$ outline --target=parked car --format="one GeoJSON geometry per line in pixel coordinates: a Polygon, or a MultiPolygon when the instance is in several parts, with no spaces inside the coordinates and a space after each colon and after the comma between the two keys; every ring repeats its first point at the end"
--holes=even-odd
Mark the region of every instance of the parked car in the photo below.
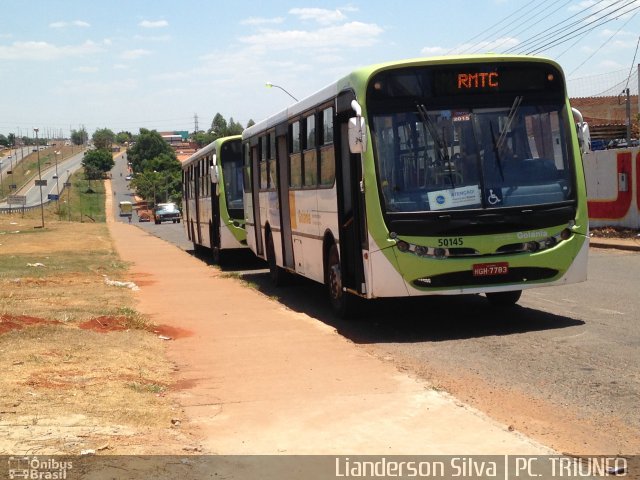
{"type": "Polygon", "coordinates": [[[155,224],[159,224],[165,221],[171,221],[174,223],[180,223],[181,218],[181,214],[179,209],[175,203],[160,203],[154,208],[153,212],[154,220],[155,224]]]}

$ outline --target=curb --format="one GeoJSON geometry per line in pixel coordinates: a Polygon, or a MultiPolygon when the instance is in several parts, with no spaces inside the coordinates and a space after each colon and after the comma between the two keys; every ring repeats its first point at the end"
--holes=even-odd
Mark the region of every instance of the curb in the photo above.
{"type": "Polygon", "coordinates": [[[629,251],[640,251],[640,244],[636,244],[616,243],[599,240],[594,240],[593,237],[590,241],[590,247],[608,249],[615,249],[629,251]]]}

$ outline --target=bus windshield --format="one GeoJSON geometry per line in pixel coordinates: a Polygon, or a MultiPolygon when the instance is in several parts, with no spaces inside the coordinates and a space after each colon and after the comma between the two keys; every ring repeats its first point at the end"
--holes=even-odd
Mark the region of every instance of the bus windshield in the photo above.
{"type": "Polygon", "coordinates": [[[430,109],[417,101],[412,111],[376,112],[372,117],[371,127],[381,191],[386,212],[408,212],[502,208],[551,204],[574,199],[574,194],[570,156],[568,150],[564,105],[528,104],[523,96],[514,96],[510,102],[489,108],[464,108],[430,109]]]}
{"type": "Polygon", "coordinates": [[[483,74],[480,67],[461,66],[454,69],[410,70],[381,73],[371,84],[369,105],[371,109],[370,125],[382,200],[386,212],[416,212],[496,209],[514,207],[549,205],[575,199],[569,132],[569,121],[560,74],[545,66],[506,65],[487,69],[483,74]],[[473,70],[477,73],[469,74],[459,72],[473,70]]]}
{"type": "Polygon", "coordinates": [[[238,217],[237,211],[243,209],[243,179],[241,147],[241,142],[238,140],[225,143],[222,149],[222,153],[221,160],[223,172],[225,197],[228,208],[233,218],[238,217]]]}

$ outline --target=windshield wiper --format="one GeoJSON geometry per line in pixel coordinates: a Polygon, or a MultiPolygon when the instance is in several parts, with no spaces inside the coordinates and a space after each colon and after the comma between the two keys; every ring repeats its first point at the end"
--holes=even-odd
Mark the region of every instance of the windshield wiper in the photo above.
{"type": "MultiPolygon", "coordinates": [[[[430,117],[424,104],[416,104],[417,110],[424,125],[426,126],[429,133],[434,141],[439,159],[443,164],[448,166],[449,174],[451,185],[453,187],[455,182],[454,182],[448,150],[446,143],[441,140],[437,132],[437,128],[430,117]]],[[[443,130],[443,140],[445,137],[443,128],[443,130]]]]}
{"type": "Polygon", "coordinates": [[[489,123],[490,131],[492,140],[494,153],[499,172],[503,182],[504,180],[504,175],[500,155],[498,143],[499,139],[497,140],[494,132],[493,125],[490,121],[489,123]]]}
{"type": "Polygon", "coordinates": [[[497,148],[502,149],[503,146],[506,140],[507,133],[510,129],[517,112],[523,99],[523,96],[516,96],[508,114],[506,122],[504,126],[496,143],[497,148]]]}
{"type": "Polygon", "coordinates": [[[516,96],[511,107],[504,126],[498,138],[496,139],[492,124],[490,121],[490,128],[492,139],[494,152],[498,169],[503,181],[504,181],[504,176],[501,159],[501,152],[504,150],[507,134],[510,130],[514,120],[524,96],[516,96]]]}

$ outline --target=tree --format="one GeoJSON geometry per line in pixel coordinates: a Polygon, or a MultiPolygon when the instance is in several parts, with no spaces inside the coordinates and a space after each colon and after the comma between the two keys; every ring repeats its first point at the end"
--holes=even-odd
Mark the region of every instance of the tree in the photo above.
{"type": "Polygon", "coordinates": [[[112,169],[115,164],[111,153],[103,149],[99,149],[86,152],[83,159],[82,164],[85,170],[85,177],[90,180],[102,178],[105,173],[112,169]]]}
{"type": "Polygon", "coordinates": [[[209,144],[215,140],[214,135],[211,133],[199,132],[193,136],[193,141],[197,144],[199,148],[201,148],[209,144]]]}
{"type": "Polygon", "coordinates": [[[81,145],[85,144],[88,139],[88,135],[85,129],[84,128],[80,130],[72,130],[71,137],[72,142],[76,145],[81,145]]]}
{"type": "Polygon", "coordinates": [[[181,197],[181,189],[182,185],[181,178],[182,171],[181,166],[172,147],[163,139],[157,131],[150,131],[146,129],[140,129],[140,133],[137,138],[134,146],[128,149],[127,155],[133,169],[137,174],[131,182],[131,186],[135,189],[138,195],[155,203],[160,199],[178,202],[181,197]]]}
{"type": "Polygon", "coordinates": [[[157,131],[141,128],[134,146],[129,148],[127,152],[127,156],[132,165],[133,171],[139,173],[149,170],[154,170],[153,166],[151,166],[150,161],[164,153],[168,155],[176,163],[178,168],[180,168],[175,152],[172,148],[161,136],[157,131]]]}
{"type": "Polygon", "coordinates": [[[215,139],[227,136],[227,128],[228,128],[226,119],[218,112],[214,117],[211,126],[210,132],[214,135],[215,139]]]}
{"type": "Polygon", "coordinates": [[[133,136],[130,132],[126,131],[120,131],[116,136],[116,142],[121,145],[126,143],[130,143],[132,141],[133,137],[133,136]]]}
{"type": "Polygon", "coordinates": [[[9,146],[10,143],[8,139],[4,134],[0,134],[0,145],[7,146],[9,146]]]}
{"type": "Polygon", "coordinates": [[[92,140],[95,147],[102,150],[111,151],[111,147],[114,142],[115,144],[115,136],[114,132],[106,128],[96,130],[92,136],[92,140]]]}
{"type": "Polygon", "coordinates": [[[251,127],[251,126],[255,125],[255,121],[252,119],[250,119],[247,124],[246,127],[247,128],[251,127]]]}
{"type": "Polygon", "coordinates": [[[8,140],[10,145],[15,146],[16,144],[16,136],[14,133],[10,133],[8,136],[8,140]]]}
{"type": "Polygon", "coordinates": [[[230,117],[229,122],[225,136],[238,135],[242,134],[243,130],[244,130],[241,124],[233,120],[233,117],[230,117]]]}

